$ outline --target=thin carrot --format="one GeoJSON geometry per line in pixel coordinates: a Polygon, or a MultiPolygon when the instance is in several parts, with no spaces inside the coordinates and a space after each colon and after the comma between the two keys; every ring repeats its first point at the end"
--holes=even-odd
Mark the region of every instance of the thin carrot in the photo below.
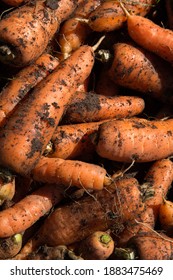
{"type": "Polygon", "coordinates": [[[29,3],[18,8],[7,14],[0,22],[0,61],[18,67],[24,66],[30,63],[36,59],[43,53],[47,46],[49,42],[59,27],[61,22],[65,20],[73,11],[82,0],[68,0],[52,1],[46,0],[48,1],[37,1],[33,3],[29,3]]]}
{"type": "Polygon", "coordinates": [[[128,32],[131,38],[138,44],[144,48],[156,54],[166,60],[172,64],[173,62],[173,31],[169,29],[166,29],[156,24],[152,21],[149,19],[139,15],[133,15],[128,12],[128,9],[125,9],[123,5],[120,0],[120,2],[121,6],[125,13],[127,17],[127,20],[128,32]]]}
{"type": "Polygon", "coordinates": [[[173,119],[163,120],[156,120],[151,121],[146,119],[138,118],[130,118],[132,119],[111,120],[100,125],[96,147],[96,151],[101,157],[109,159],[114,161],[125,162],[132,162],[133,160],[137,162],[148,162],[161,159],[167,158],[173,154],[173,119]]]}
{"type": "Polygon", "coordinates": [[[11,207],[4,210],[0,212],[0,225],[1,223],[0,232],[0,238],[4,238],[9,237],[15,234],[23,232],[37,221],[43,216],[56,204],[63,198],[63,192],[61,186],[51,185],[46,185],[33,192],[11,207]]]}
{"type": "Polygon", "coordinates": [[[17,104],[27,95],[27,93],[49,74],[58,66],[59,62],[56,58],[46,53],[42,55],[34,62],[34,63],[26,67],[19,71],[11,81],[7,83],[0,93],[0,126],[2,126],[6,120],[6,117],[10,115],[14,109],[17,104]]]}
{"type": "Polygon", "coordinates": [[[90,235],[85,239],[81,241],[78,245],[78,247],[77,254],[81,256],[83,259],[88,260],[104,260],[108,259],[113,252],[114,248],[114,242],[112,238],[107,232],[101,231],[96,231],[90,235]]]}
{"type": "Polygon", "coordinates": [[[40,82],[23,102],[22,101],[11,117],[0,132],[1,145],[0,150],[0,164],[21,174],[21,175],[28,176],[31,171],[34,167],[40,156],[44,151],[69,103],[72,96],[76,91],[79,84],[83,83],[90,73],[94,63],[94,47],[84,45],[74,52],[68,59],[61,63],[59,65],[51,74],[40,82]]]}

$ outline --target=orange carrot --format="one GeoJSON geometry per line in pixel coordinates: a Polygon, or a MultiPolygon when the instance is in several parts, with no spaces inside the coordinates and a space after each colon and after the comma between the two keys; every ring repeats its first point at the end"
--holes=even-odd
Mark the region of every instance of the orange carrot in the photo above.
{"type": "Polygon", "coordinates": [[[78,251],[77,249],[77,254],[81,256],[83,259],[88,260],[104,260],[108,259],[111,254],[113,253],[114,247],[114,242],[112,238],[107,232],[101,231],[96,231],[90,235],[85,239],[80,242],[78,246],[79,246],[78,251]]]}
{"type": "Polygon", "coordinates": [[[93,54],[94,50],[92,47],[84,45],[74,52],[68,59],[61,63],[59,65],[51,74],[38,84],[25,100],[19,104],[18,108],[11,116],[0,132],[1,145],[0,150],[0,164],[13,170],[21,175],[28,176],[31,171],[34,167],[40,156],[44,151],[54,132],[62,116],[66,109],[69,102],[76,90],[79,84],[84,82],[91,72],[94,62],[93,54]]]}
{"type": "Polygon", "coordinates": [[[81,188],[88,189],[101,190],[105,185],[110,184],[111,180],[106,175],[106,171],[104,168],[97,165],[76,160],[66,160],[58,158],[52,158],[42,157],[32,171],[32,176],[35,181],[51,183],[59,183],[63,184],[68,187],[71,186],[75,186],[81,188]]]}
{"type": "Polygon", "coordinates": [[[6,4],[10,6],[15,7],[16,7],[29,1],[30,0],[1,0],[6,4]]]}
{"type": "Polygon", "coordinates": [[[89,122],[100,121],[108,119],[130,117],[140,114],[143,111],[145,104],[143,99],[138,97],[132,96],[109,96],[99,95],[93,92],[86,93],[82,92],[77,92],[71,102],[67,110],[63,120],[67,123],[72,123],[89,122]]]}
{"type": "MultiPolygon", "coordinates": [[[[126,16],[122,11],[120,4],[118,0],[114,0],[110,1],[104,1],[96,10],[91,13],[88,19],[88,23],[91,29],[98,32],[108,32],[123,27],[124,22],[127,20],[126,16]]],[[[138,0],[137,2],[133,3],[133,1],[125,1],[125,7],[133,14],[139,14],[143,16],[147,14],[156,3],[156,1],[154,0],[138,0]]]]}
{"type": "Polygon", "coordinates": [[[109,159],[114,161],[125,162],[132,162],[133,160],[137,162],[148,162],[156,160],[163,159],[173,154],[173,119],[152,121],[140,118],[130,118],[132,119],[111,120],[100,125],[96,147],[96,151],[101,157],[109,159]]]}
{"type": "Polygon", "coordinates": [[[5,87],[2,90],[0,94],[0,126],[1,126],[5,123],[6,117],[10,115],[15,107],[25,96],[28,92],[42,80],[49,74],[57,67],[59,63],[57,59],[50,55],[45,53],[45,54],[41,55],[34,63],[26,67],[19,71],[11,81],[7,83],[5,87]]]}
{"type": "Polygon", "coordinates": [[[169,29],[166,29],[156,24],[152,21],[149,19],[139,15],[133,15],[129,13],[128,12],[120,2],[121,6],[125,12],[127,19],[128,32],[131,38],[138,44],[148,50],[155,53],[156,54],[171,63],[173,63],[173,31],[169,29]]]}
{"type": "Polygon", "coordinates": [[[162,203],[159,208],[159,222],[161,226],[161,229],[165,231],[169,236],[171,235],[172,237],[173,229],[173,202],[169,200],[164,198],[162,203]]]}
{"type": "Polygon", "coordinates": [[[0,238],[5,238],[24,231],[32,225],[48,212],[50,209],[62,199],[63,195],[62,187],[54,185],[47,185],[40,188],[24,198],[20,201],[11,207],[0,212],[0,225],[1,223],[0,232],[0,238]]]}
{"type": "Polygon", "coordinates": [[[0,61],[18,67],[24,66],[30,63],[36,59],[43,53],[47,46],[49,42],[59,27],[61,22],[65,20],[73,11],[82,0],[68,0],[52,1],[46,0],[48,1],[37,1],[33,3],[29,3],[18,8],[7,14],[0,22],[0,61]]]}
{"type": "Polygon", "coordinates": [[[155,97],[164,101],[168,99],[173,89],[172,71],[172,67],[165,61],[153,54],[148,52],[141,48],[130,43],[115,43],[114,46],[114,52],[113,61],[109,71],[110,78],[118,85],[142,92],[143,93],[147,93],[155,97]]]}

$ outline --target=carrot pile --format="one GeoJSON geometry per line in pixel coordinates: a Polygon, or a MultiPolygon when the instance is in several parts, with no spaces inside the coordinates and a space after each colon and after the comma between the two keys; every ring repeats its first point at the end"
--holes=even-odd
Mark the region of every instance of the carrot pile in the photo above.
{"type": "Polygon", "coordinates": [[[131,0],[97,0],[63,0],[57,1],[3,0],[0,10],[1,15],[0,20],[0,259],[26,260],[33,259],[60,259],[107,260],[112,259],[169,260],[173,258],[173,160],[173,116],[172,112],[173,92],[173,27],[172,22],[173,10],[171,1],[139,0],[135,3],[131,0]]]}

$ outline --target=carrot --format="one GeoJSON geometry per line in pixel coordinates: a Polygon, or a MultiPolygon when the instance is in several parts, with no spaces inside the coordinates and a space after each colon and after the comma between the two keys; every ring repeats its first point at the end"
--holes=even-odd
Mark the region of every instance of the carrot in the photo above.
{"type": "Polygon", "coordinates": [[[143,188],[145,204],[153,209],[155,216],[155,218],[157,218],[159,210],[160,207],[163,202],[163,197],[167,197],[166,196],[169,190],[173,180],[173,164],[171,160],[169,159],[164,159],[156,161],[152,164],[147,173],[144,179],[144,183],[141,186],[141,192],[143,188]]]}
{"type": "Polygon", "coordinates": [[[96,231],[105,231],[110,228],[111,231],[121,233],[122,228],[130,218],[128,217],[135,218],[143,209],[143,205],[141,202],[140,192],[138,188],[139,184],[135,178],[130,178],[124,179],[125,178],[116,182],[116,188],[114,184],[112,190],[103,189],[103,190],[95,192],[90,195],[83,197],[78,201],[80,203],[72,202],[57,208],[47,217],[37,233],[28,241],[21,251],[21,255],[25,256],[35,250],[41,245],[46,244],[50,246],[66,245],[81,241],[96,231]]]}
{"type": "Polygon", "coordinates": [[[6,238],[0,239],[0,260],[9,259],[10,259],[16,255],[18,254],[22,247],[22,235],[24,234],[18,233],[13,236],[6,238]]]}
{"type": "Polygon", "coordinates": [[[15,7],[16,7],[29,1],[30,0],[1,0],[6,4],[10,6],[15,7]]]}
{"type": "Polygon", "coordinates": [[[73,14],[71,18],[67,19],[62,25],[59,31],[58,36],[58,43],[60,47],[61,53],[63,54],[63,58],[67,58],[71,53],[71,52],[75,50],[82,45],[85,41],[87,37],[91,32],[92,31],[87,24],[80,22],[76,19],[76,17],[83,18],[87,18],[88,15],[100,5],[101,1],[102,0],[85,0],[79,5],[73,14]]]}
{"type": "Polygon", "coordinates": [[[169,200],[164,198],[162,203],[159,208],[159,222],[161,226],[161,229],[165,231],[169,236],[171,235],[172,237],[173,229],[173,202],[169,200]]]}
{"type": "Polygon", "coordinates": [[[117,85],[135,90],[136,90],[142,93],[146,93],[164,101],[169,100],[169,96],[173,89],[172,72],[172,68],[168,63],[151,53],[150,53],[142,48],[134,45],[130,43],[116,43],[113,50],[114,54],[112,64],[109,70],[109,76],[117,85]]]}
{"type": "Polygon", "coordinates": [[[85,239],[80,242],[78,246],[79,246],[78,251],[77,249],[77,254],[81,256],[83,259],[88,260],[104,260],[108,259],[111,254],[113,253],[114,247],[114,242],[112,238],[107,232],[101,231],[96,231],[90,235],[85,239]]]}
{"type": "Polygon", "coordinates": [[[65,114],[63,119],[65,123],[74,123],[100,121],[108,119],[130,117],[139,114],[143,111],[145,104],[143,99],[138,97],[132,96],[109,96],[99,95],[93,92],[86,93],[82,92],[77,92],[71,102],[65,114]]]}
{"type": "Polygon", "coordinates": [[[76,90],[79,84],[84,82],[91,72],[94,62],[94,47],[84,45],[74,52],[68,59],[61,63],[59,65],[53,72],[36,86],[32,92],[24,101],[20,103],[18,107],[0,132],[1,145],[0,150],[0,164],[24,176],[29,176],[29,174],[34,167],[40,156],[44,151],[54,132],[69,102],[76,90]]]}
{"type": "Polygon", "coordinates": [[[139,118],[133,118],[129,119],[111,120],[100,125],[98,133],[98,137],[96,145],[96,151],[101,157],[109,159],[114,161],[125,162],[132,162],[133,160],[137,162],[148,162],[156,160],[163,159],[173,154],[173,135],[172,131],[173,119],[163,120],[156,120],[150,121],[145,119],[139,118]]]}
{"type": "MultiPolygon", "coordinates": [[[[109,32],[118,29],[122,28],[127,19],[122,10],[120,4],[118,0],[114,0],[112,1],[105,1],[96,9],[90,15],[88,19],[88,23],[91,29],[98,32],[109,32]]],[[[156,1],[154,0],[138,0],[138,1],[134,3],[133,1],[125,1],[125,6],[127,10],[131,11],[132,14],[139,14],[143,16],[147,14],[156,3],[156,1]]]]}
{"type": "MultiPolygon", "coordinates": [[[[140,233],[132,238],[129,242],[129,246],[135,248],[136,252],[137,255],[139,260],[172,260],[173,243],[173,239],[168,237],[165,234],[161,233],[156,232],[158,231],[152,232],[153,231],[145,233],[140,233]]],[[[161,267],[159,272],[162,272],[162,268],[161,267]]]]}
{"type": "Polygon", "coordinates": [[[45,151],[46,156],[55,158],[70,159],[74,159],[81,156],[86,159],[89,156],[94,152],[95,148],[95,147],[90,137],[92,133],[97,131],[99,127],[99,125],[103,122],[91,122],[87,123],[72,124],[66,125],[58,125],[53,135],[49,144],[48,145],[48,149],[50,144],[52,148],[45,151]]]}
{"type": "Polygon", "coordinates": [[[173,62],[173,31],[169,29],[166,29],[160,26],[149,19],[139,15],[133,15],[128,12],[124,7],[122,3],[120,2],[121,6],[125,13],[127,17],[127,22],[128,32],[131,38],[138,44],[144,48],[156,54],[166,60],[172,64],[173,62]]]}
{"type": "Polygon", "coordinates": [[[106,171],[104,168],[97,165],[76,160],[66,160],[58,158],[52,158],[42,157],[32,171],[32,176],[35,181],[47,183],[61,183],[68,187],[71,186],[75,186],[80,188],[89,189],[100,190],[106,185],[111,183],[111,180],[106,175],[106,171]]]}
{"type": "Polygon", "coordinates": [[[166,5],[166,8],[168,20],[169,27],[172,31],[173,29],[173,5],[172,0],[167,0],[165,1],[166,5]]]}
{"type": "Polygon", "coordinates": [[[65,20],[73,11],[82,0],[68,0],[52,1],[46,0],[48,1],[37,1],[33,3],[29,3],[18,8],[7,14],[0,22],[0,61],[18,67],[24,66],[31,63],[36,59],[43,53],[47,46],[49,42],[52,38],[59,27],[61,22],[65,20]]]}
{"type": "Polygon", "coordinates": [[[48,212],[50,209],[62,199],[63,195],[62,187],[54,185],[46,185],[33,192],[11,207],[4,210],[0,212],[0,225],[1,223],[0,232],[0,238],[4,238],[12,236],[16,234],[24,231],[32,225],[48,212]]]}
{"type": "Polygon", "coordinates": [[[45,53],[46,54],[41,55],[34,63],[28,66],[27,66],[18,72],[12,80],[6,84],[6,85],[2,90],[0,94],[0,126],[1,126],[5,123],[6,117],[10,115],[14,109],[17,104],[25,97],[30,90],[34,87],[57,67],[59,62],[56,58],[50,55],[45,53]]]}

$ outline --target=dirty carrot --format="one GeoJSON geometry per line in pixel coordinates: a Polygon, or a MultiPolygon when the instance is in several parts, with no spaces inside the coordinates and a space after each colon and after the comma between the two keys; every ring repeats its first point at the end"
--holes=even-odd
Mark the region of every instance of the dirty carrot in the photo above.
{"type": "Polygon", "coordinates": [[[114,161],[125,162],[130,162],[134,161],[139,162],[148,162],[161,159],[167,158],[173,154],[173,119],[161,120],[155,120],[151,121],[146,119],[138,118],[131,118],[129,119],[111,120],[100,125],[96,142],[96,151],[101,157],[109,159],[114,161]]]}
{"type": "Polygon", "coordinates": [[[11,81],[7,83],[0,93],[0,126],[2,126],[6,120],[6,116],[7,117],[11,114],[15,107],[27,94],[30,90],[34,87],[49,74],[57,67],[59,63],[58,59],[57,59],[49,54],[45,53],[46,54],[41,55],[34,63],[26,67],[19,71],[11,81]]]}
{"type": "Polygon", "coordinates": [[[0,61],[18,67],[24,66],[30,63],[36,59],[43,53],[47,46],[49,42],[59,27],[61,22],[65,20],[73,11],[82,0],[74,0],[72,1],[68,0],[52,1],[48,0],[46,1],[37,1],[33,3],[28,3],[8,13],[0,22],[0,61]]]}
{"type": "Polygon", "coordinates": [[[94,61],[94,47],[84,45],[77,50],[67,59],[58,65],[58,67],[47,77],[40,82],[18,107],[0,132],[1,145],[0,152],[0,164],[13,170],[22,175],[28,176],[30,172],[34,167],[40,156],[44,151],[54,132],[62,116],[66,109],[69,102],[76,90],[79,84],[83,83],[90,73],[93,67],[94,61]]]}
{"type": "Polygon", "coordinates": [[[144,100],[142,98],[134,96],[106,96],[97,94],[93,92],[86,93],[84,92],[77,92],[72,99],[72,100],[68,107],[63,119],[66,123],[70,123],[89,122],[100,121],[108,119],[119,118],[131,117],[140,114],[144,110],[145,104],[144,100]]]}
{"type": "Polygon", "coordinates": [[[62,186],[52,185],[45,185],[32,193],[28,195],[20,201],[11,207],[4,210],[0,212],[0,221],[1,225],[0,232],[0,238],[4,238],[12,236],[15,234],[20,233],[24,231],[30,227],[43,216],[56,204],[63,198],[62,186]]]}
{"type": "Polygon", "coordinates": [[[128,32],[131,38],[138,44],[144,48],[156,54],[166,60],[172,64],[173,64],[173,31],[160,26],[149,19],[139,15],[133,15],[128,12],[128,9],[125,9],[123,5],[120,0],[120,2],[121,6],[125,13],[127,17],[127,22],[128,32]]]}
{"type": "Polygon", "coordinates": [[[88,260],[104,260],[108,259],[113,252],[114,248],[114,242],[112,238],[107,232],[101,231],[96,231],[90,235],[85,239],[81,241],[78,245],[77,254],[80,255],[83,259],[88,260]]]}

